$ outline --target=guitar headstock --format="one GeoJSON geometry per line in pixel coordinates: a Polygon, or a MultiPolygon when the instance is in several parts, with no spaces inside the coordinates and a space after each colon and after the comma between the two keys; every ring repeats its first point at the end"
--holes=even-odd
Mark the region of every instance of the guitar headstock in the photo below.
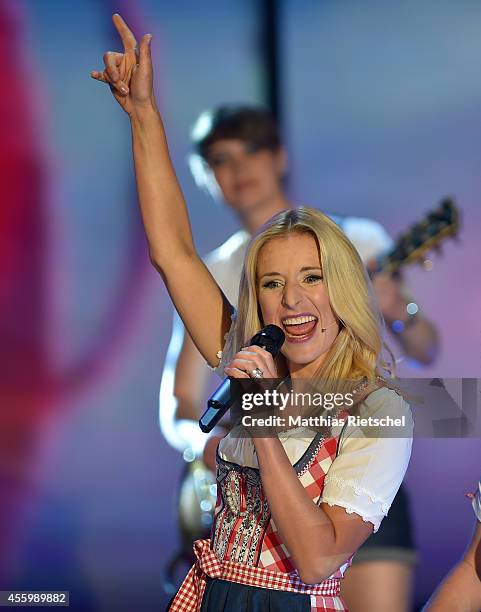
{"type": "Polygon", "coordinates": [[[427,252],[434,249],[439,249],[440,244],[446,239],[457,235],[460,224],[460,215],[459,210],[452,199],[446,198],[440,203],[439,207],[426,215],[421,221],[416,223],[405,233],[398,238],[393,249],[378,260],[378,267],[376,271],[392,274],[399,270],[402,266],[419,261],[423,261],[427,252]]]}

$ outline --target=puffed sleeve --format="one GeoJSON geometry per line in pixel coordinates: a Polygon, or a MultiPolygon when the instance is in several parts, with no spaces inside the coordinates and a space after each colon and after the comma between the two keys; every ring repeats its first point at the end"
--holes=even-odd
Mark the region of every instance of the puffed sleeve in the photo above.
{"type": "Polygon", "coordinates": [[[207,366],[221,378],[225,378],[224,368],[232,359],[235,353],[235,340],[237,328],[237,312],[235,308],[231,315],[231,325],[229,330],[224,337],[224,348],[216,354],[220,363],[215,367],[211,367],[208,363],[207,366]]]}
{"type": "Polygon", "coordinates": [[[481,478],[478,484],[478,489],[472,503],[475,514],[477,518],[477,520],[481,522],[481,478]]]}
{"type": "Polygon", "coordinates": [[[349,513],[355,513],[362,517],[364,521],[373,523],[375,533],[387,513],[404,477],[411,453],[413,424],[409,406],[401,396],[391,389],[382,388],[369,395],[359,408],[359,416],[365,418],[382,419],[386,417],[400,418],[404,426],[397,428],[380,426],[365,433],[358,425],[346,425],[340,439],[337,456],[329,468],[320,502],[343,507],[349,513]]]}

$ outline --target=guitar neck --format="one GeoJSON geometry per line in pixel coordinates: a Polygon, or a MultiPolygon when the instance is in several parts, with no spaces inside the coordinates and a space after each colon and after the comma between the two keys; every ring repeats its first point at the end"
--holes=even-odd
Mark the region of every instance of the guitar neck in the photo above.
{"type": "Polygon", "coordinates": [[[438,250],[440,245],[445,239],[455,236],[459,229],[459,212],[454,203],[451,199],[444,199],[439,207],[413,226],[404,234],[399,237],[394,246],[389,252],[382,255],[377,259],[375,268],[369,272],[371,276],[381,272],[392,275],[398,273],[403,266],[424,260],[426,253],[433,249],[438,250]]]}

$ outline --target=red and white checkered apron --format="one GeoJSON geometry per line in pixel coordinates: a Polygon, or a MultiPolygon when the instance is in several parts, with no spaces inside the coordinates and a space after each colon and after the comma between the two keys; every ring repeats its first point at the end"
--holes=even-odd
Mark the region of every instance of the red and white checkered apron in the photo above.
{"type": "Polygon", "coordinates": [[[316,585],[307,585],[300,580],[296,572],[287,573],[266,570],[258,567],[227,561],[221,562],[210,548],[209,540],[197,540],[194,544],[194,550],[197,560],[188,573],[168,611],[171,612],[199,612],[206,584],[206,577],[210,577],[256,587],[311,595],[311,612],[337,612],[346,610],[340,597],[340,578],[330,578],[316,585]]]}

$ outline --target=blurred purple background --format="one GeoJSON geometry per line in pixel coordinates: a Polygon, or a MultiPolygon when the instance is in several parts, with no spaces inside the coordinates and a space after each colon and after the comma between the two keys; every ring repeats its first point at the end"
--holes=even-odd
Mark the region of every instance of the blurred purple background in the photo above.
{"type": "MultiPolygon", "coordinates": [[[[0,0],[0,48],[3,60],[0,155],[1,206],[0,211],[0,401],[0,588],[70,589],[73,608],[85,610],[158,610],[168,600],[161,590],[161,569],[176,549],[175,491],[182,466],[181,458],[161,437],[158,425],[158,385],[170,334],[171,304],[159,278],[150,266],[136,207],[128,121],[105,87],[89,78],[89,70],[101,67],[104,51],[120,48],[109,16],[116,11],[125,16],[137,34],[152,32],[158,99],[167,129],[172,157],[188,203],[199,252],[208,253],[238,227],[233,216],[196,188],[187,166],[190,127],[201,110],[223,102],[263,102],[264,71],[259,44],[261,2],[242,0],[173,3],[159,0],[65,2],[0,0]]],[[[414,296],[439,326],[443,352],[434,366],[423,372],[404,361],[399,373],[406,376],[477,377],[480,371],[481,310],[479,229],[481,225],[481,5],[467,0],[418,2],[279,0],[281,100],[283,127],[290,158],[291,201],[342,214],[369,216],[383,223],[394,237],[448,194],[455,196],[463,212],[462,242],[447,244],[430,273],[414,267],[405,274],[414,296]]],[[[481,468],[480,440],[416,440],[408,477],[420,554],[416,577],[416,602],[421,605],[462,551],[474,524],[473,513],[462,493],[473,489],[481,468]]]]}

